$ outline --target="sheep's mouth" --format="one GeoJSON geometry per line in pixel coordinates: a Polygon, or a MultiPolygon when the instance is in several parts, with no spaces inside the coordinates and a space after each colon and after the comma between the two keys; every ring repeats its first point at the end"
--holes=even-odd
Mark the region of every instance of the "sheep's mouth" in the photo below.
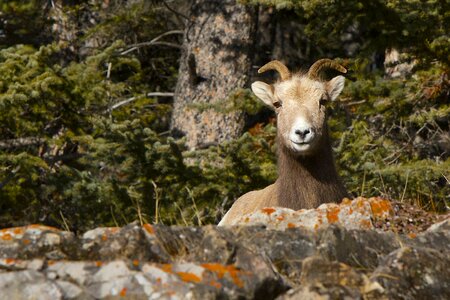
{"type": "Polygon", "coordinates": [[[310,142],[306,142],[304,141],[298,142],[291,140],[290,140],[293,144],[301,146],[308,145],[310,144],[310,142]]]}
{"type": "Polygon", "coordinates": [[[290,140],[292,144],[299,146],[306,146],[311,145],[311,141],[306,141],[308,142],[302,141],[298,142],[291,140],[290,140]]]}
{"type": "Polygon", "coordinates": [[[307,154],[311,152],[313,147],[314,147],[313,144],[315,144],[311,141],[306,142],[304,141],[298,142],[290,140],[291,143],[290,148],[291,148],[293,152],[300,154],[307,154]]]}

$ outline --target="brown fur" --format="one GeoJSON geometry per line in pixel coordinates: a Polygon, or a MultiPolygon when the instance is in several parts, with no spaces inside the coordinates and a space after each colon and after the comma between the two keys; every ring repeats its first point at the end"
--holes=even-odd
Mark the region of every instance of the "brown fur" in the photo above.
{"type": "Polygon", "coordinates": [[[337,202],[348,196],[347,192],[340,179],[335,168],[330,142],[328,137],[328,133],[321,138],[321,145],[318,146],[318,151],[310,155],[304,156],[294,156],[281,142],[278,157],[278,167],[279,177],[277,181],[277,202],[278,206],[290,208],[296,210],[304,208],[314,208],[323,203],[332,202],[337,202]]]}

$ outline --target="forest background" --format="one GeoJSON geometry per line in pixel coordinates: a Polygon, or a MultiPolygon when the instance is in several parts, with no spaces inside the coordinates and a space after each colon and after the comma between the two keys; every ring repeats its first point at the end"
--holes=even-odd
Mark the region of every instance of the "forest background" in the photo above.
{"type": "MultiPolygon", "coordinates": [[[[237,197],[248,191],[264,187],[276,180],[275,117],[250,93],[249,84],[257,78],[257,69],[269,60],[280,59],[292,69],[305,69],[318,58],[335,58],[347,66],[351,72],[340,101],[329,105],[329,122],[337,165],[347,187],[354,196],[380,196],[413,203],[428,210],[443,211],[449,207],[450,196],[450,94],[450,5],[448,1],[414,0],[359,1],[219,0],[166,1],[120,0],[63,1],[59,0],[2,1],[0,9],[0,228],[37,222],[79,232],[95,226],[120,226],[130,222],[199,225],[217,222],[237,197]]],[[[275,77],[262,77],[268,82],[275,77]]]]}

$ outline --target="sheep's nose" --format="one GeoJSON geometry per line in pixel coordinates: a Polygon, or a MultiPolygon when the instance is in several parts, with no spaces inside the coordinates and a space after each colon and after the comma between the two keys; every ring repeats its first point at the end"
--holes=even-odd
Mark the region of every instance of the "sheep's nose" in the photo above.
{"type": "Polygon", "coordinates": [[[309,129],[297,129],[296,131],[295,129],[295,134],[297,134],[301,139],[305,139],[305,137],[311,133],[311,130],[309,129]]]}

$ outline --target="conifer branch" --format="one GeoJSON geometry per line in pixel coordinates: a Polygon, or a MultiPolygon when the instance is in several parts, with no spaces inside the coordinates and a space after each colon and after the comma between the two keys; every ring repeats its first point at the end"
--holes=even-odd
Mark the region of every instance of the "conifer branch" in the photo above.
{"type": "Polygon", "coordinates": [[[18,147],[24,147],[39,144],[45,141],[44,140],[43,138],[33,137],[26,137],[24,138],[10,139],[8,140],[0,141],[0,149],[8,149],[18,147]]]}
{"type": "Polygon", "coordinates": [[[3,182],[0,182],[0,189],[1,189],[5,186],[15,177],[16,173],[20,170],[21,166],[19,165],[13,170],[9,173],[3,182]]]}

